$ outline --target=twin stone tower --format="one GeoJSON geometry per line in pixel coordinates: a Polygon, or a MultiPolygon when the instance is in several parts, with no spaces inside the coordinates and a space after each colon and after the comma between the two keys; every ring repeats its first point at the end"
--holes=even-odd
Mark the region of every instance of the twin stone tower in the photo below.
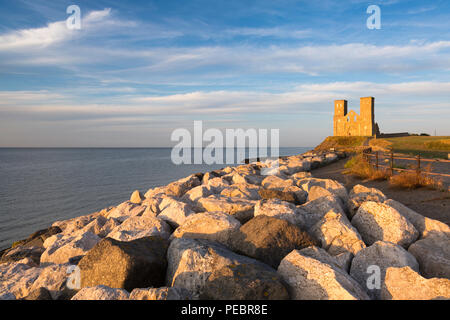
{"type": "Polygon", "coordinates": [[[360,112],[359,116],[355,111],[352,110],[348,113],[346,100],[335,100],[334,119],[334,136],[380,136],[378,125],[375,121],[374,112],[374,97],[364,97],[360,99],[360,112]]]}

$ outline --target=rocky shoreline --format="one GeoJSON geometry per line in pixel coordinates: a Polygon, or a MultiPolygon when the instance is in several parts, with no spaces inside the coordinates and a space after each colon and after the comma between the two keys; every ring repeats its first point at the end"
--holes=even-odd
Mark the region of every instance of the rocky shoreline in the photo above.
{"type": "Polygon", "coordinates": [[[388,198],[379,190],[358,185],[349,190],[335,180],[313,178],[309,170],[338,160],[340,155],[331,152],[318,154],[311,153],[258,162],[193,175],[166,185],[148,190],[145,194],[135,191],[127,202],[87,215],[68,220],[55,222],[50,228],[36,232],[0,254],[0,300],[135,300],[240,299],[362,300],[377,299],[450,299],[450,227],[444,223],[425,217],[394,200],[388,198]]]}

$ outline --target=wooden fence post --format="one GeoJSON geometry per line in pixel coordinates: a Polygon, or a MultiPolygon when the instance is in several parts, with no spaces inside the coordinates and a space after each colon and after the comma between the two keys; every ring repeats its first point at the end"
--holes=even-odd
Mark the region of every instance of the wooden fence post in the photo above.
{"type": "Polygon", "coordinates": [[[379,168],[379,155],[377,150],[376,152],[376,170],[380,169],[379,168]]]}
{"type": "Polygon", "coordinates": [[[393,151],[391,151],[390,167],[391,175],[392,177],[394,173],[394,158],[393,151]]]}
{"type": "Polygon", "coordinates": [[[417,170],[417,175],[419,175],[421,171],[421,157],[422,156],[418,155],[417,160],[417,168],[416,172],[417,170]]]}

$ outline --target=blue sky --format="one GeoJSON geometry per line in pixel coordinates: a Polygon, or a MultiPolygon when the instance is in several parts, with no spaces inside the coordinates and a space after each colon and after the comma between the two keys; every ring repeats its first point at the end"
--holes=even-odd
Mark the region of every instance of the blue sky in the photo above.
{"type": "Polygon", "coordinates": [[[192,129],[194,120],[204,120],[204,128],[280,128],[281,146],[313,146],[332,133],[333,99],[348,99],[350,108],[359,111],[359,97],[374,96],[376,104],[376,120],[383,132],[403,131],[450,135],[450,1],[428,1],[389,0],[381,1],[287,1],[78,1],[0,0],[0,146],[40,147],[47,146],[108,146],[136,147],[171,146],[170,135],[175,128],[192,129]],[[81,8],[81,30],[68,30],[66,8],[74,3],[81,8]],[[369,30],[366,26],[368,5],[378,5],[381,9],[381,30],[369,30]]]}

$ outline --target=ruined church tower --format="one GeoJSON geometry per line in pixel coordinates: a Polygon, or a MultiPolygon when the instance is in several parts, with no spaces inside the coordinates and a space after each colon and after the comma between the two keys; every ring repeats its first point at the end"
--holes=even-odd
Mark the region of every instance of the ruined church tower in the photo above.
{"type": "Polygon", "coordinates": [[[347,100],[335,100],[334,121],[334,136],[372,136],[377,135],[377,132],[374,115],[374,97],[364,97],[360,99],[360,112],[359,116],[355,111],[352,110],[348,113],[347,106],[347,100]]]}

